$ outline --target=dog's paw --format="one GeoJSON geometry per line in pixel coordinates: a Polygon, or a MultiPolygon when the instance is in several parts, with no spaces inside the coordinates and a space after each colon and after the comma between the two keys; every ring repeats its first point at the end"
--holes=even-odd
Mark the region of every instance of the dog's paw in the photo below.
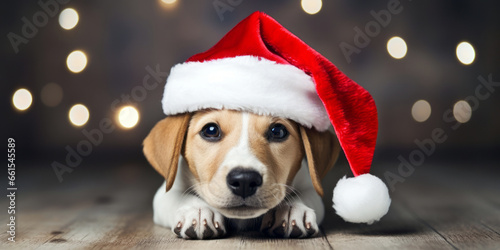
{"type": "Polygon", "coordinates": [[[224,222],[224,217],[218,212],[207,206],[197,207],[189,206],[185,206],[178,209],[175,218],[176,224],[171,230],[179,237],[187,239],[205,239],[218,238],[224,236],[226,233],[224,222]]]}
{"type": "Polygon", "coordinates": [[[313,210],[301,203],[296,202],[292,205],[282,204],[276,208],[271,210],[264,215],[261,226],[261,232],[269,236],[283,238],[302,238],[315,236],[319,231],[314,210],[313,210]]]}

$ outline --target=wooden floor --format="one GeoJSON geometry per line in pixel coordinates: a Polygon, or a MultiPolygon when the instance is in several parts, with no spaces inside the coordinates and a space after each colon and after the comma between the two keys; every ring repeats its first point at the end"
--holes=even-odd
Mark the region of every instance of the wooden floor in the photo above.
{"type": "MultiPolygon", "coordinates": [[[[31,171],[17,176],[19,180],[16,204],[16,243],[7,242],[7,202],[4,194],[0,206],[0,224],[4,225],[1,234],[0,249],[103,249],[128,248],[145,249],[158,248],[181,249],[389,249],[500,249],[500,173],[497,166],[452,166],[448,164],[438,164],[422,166],[403,183],[398,184],[391,194],[393,201],[389,214],[379,222],[371,226],[346,223],[336,216],[331,206],[331,191],[326,194],[327,217],[323,223],[320,238],[298,240],[267,239],[253,233],[236,234],[224,239],[205,241],[184,240],[176,238],[171,231],[153,224],[151,203],[154,192],[162,181],[147,165],[131,164],[112,169],[81,166],[66,177],[62,184],[58,183],[54,176],[46,174],[48,170],[31,171]]],[[[333,171],[327,178],[336,180],[343,175],[342,171],[333,171]]],[[[327,181],[325,190],[332,190],[335,181],[327,181]]]]}

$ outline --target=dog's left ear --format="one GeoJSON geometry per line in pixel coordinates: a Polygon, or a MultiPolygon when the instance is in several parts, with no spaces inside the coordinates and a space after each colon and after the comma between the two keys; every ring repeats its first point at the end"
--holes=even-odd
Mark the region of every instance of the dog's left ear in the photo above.
{"type": "Polygon", "coordinates": [[[300,131],[306,155],[308,163],[309,170],[314,188],[321,197],[324,193],[321,184],[321,180],[334,165],[338,158],[340,150],[340,145],[335,134],[329,131],[319,132],[314,129],[310,129],[300,126],[300,131]]]}
{"type": "Polygon", "coordinates": [[[192,114],[190,113],[169,116],[158,122],[143,142],[143,150],[146,157],[150,164],[166,179],[166,191],[170,190],[173,184],[177,172],[179,157],[183,149],[186,134],[192,114]]]}

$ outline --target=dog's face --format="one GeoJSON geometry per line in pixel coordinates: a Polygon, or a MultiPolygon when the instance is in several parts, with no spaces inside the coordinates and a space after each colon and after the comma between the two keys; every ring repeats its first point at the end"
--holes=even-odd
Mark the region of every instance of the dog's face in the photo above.
{"type": "Polygon", "coordinates": [[[322,133],[302,127],[296,123],[287,119],[228,110],[206,110],[190,114],[168,117],[158,123],[144,142],[144,152],[153,167],[167,179],[167,190],[172,186],[176,171],[179,154],[183,155],[194,178],[191,188],[204,200],[228,218],[254,218],[277,206],[293,190],[289,187],[301,165],[303,158],[307,155],[312,180],[317,192],[322,194],[320,180],[333,165],[337,158],[340,147],[334,135],[328,131],[322,133]]]}
{"type": "Polygon", "coordinates": [[[304,154],[298,125],[290,120],[235,111],[224,110],[220,111],[208,111],[195,113],[191,120],[187,134],[184,155],[192,172],[198,181],[194,188],[199,195],[211,206],[218,209],[224,216],[242,218],[255,217],[278,205],[284,198],[286,194],[286,188],[300,167],[304,154]]]}

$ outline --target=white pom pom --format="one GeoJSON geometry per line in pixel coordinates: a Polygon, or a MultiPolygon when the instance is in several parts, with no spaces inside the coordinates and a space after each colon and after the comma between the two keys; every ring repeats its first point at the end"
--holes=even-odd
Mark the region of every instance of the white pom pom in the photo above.
{"type": "Polygon", "coordinates": [[[376,221],[377,221],[387,213],[391,202],[387,187],[379,178],[369,174],[364,174],[353,178],[346,178],[345,176],[339,180],[333,192],[333,207],[338,215],[342,217],[346,221],[354,223],[366,223],[371,224],[376,221]]]}

